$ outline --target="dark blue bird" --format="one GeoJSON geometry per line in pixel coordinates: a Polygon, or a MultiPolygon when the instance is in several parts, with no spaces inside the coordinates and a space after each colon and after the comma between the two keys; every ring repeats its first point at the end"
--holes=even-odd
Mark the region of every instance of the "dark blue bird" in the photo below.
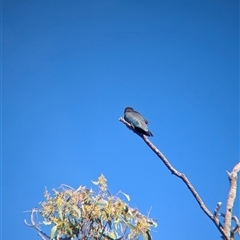
{"type": "Polygon", "coordinates": [[[143,118],[141,114],[135,111],[134,110],[132,107],[126,107],[124,111],[124,118],[127,122],[131,124],[134,129],[138,132],[148,136],[153,136],[153,134],[149,131],[147,126],[148,122],[147,120],[143,118]]]}

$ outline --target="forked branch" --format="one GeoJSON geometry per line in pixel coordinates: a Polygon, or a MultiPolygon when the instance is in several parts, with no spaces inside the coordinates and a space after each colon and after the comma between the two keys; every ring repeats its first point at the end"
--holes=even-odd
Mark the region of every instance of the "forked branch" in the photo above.
{"type": "MultiPolygon", "coordinates": [[[[237,182],[237,174],[240,170],[240,163],[236,165],[232,172],[229,175],[231,185],[229,195],[227,206],[227,210],[225,220],[225,225],[223,226],[219,220],[218,215],[219,217],[219,211],[221,206],[221,202],[218,202],[215,210],[213,215],[211,212],[206,206],[201,198],[191,183],[185,175],[175,169],[161,151],[149,140],[147,136],[137,133],[152,150],[161,160],[169,170],[172,174],[176,176],[182,180],[188,188],[198,203],[200,207],[206,215],[210,218],[221,233],[224,240],[232,240],[235,234],[240,229],[235,227],[231,233],[230,231],[232,215],[232,210],[234,201],[236,196],[237,182]]],[[[121,117],[119,120],[127,126],[131,130],[136,133],[135,129],[131,128],[133,127],[121,117]]]]}

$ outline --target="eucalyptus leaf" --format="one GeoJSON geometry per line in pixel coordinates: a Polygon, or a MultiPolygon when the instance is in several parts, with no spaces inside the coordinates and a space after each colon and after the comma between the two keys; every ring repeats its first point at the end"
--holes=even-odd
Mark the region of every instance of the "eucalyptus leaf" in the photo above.
{"type": "Polygon", "coordinates": [[[134,225],[128,222],[125,222],[126,225],[131,229],[137,229],[134,225]]]}
{"type": "Polygon", "coordinates": [[[72,210],[73,208],[74,212],[75,210],[78,215],[78,219],[82,218],[81,217],[81,213],[80,209],[76,206],[72,206],[72,210]]]}
{"type": "Polygon", "coordinates": [[[52,223],[52,221],[43,221],[43,224],[46,225],[51,225],[52,223]]]}
{"type": "Polygon", "coordinates": [[[145,231],[147,232],[143,234],[143,236],[144,240],[152,240],[152,238],[149,232],[150,231],[145,231]]]}
{"type": "Polygon", "coordinates": [[[56,225],[52,227],[50,235],[50,239],[53,239],[57,229],[57,226],[56,225]]]}
{"type": "Polygon", "coordinates": [[[99,181],[92,181],[91,179],[91,182],[95,185],[99,185],[99,181]]]}
{"type": "Polygon", "coordinates": [[[121,191],[122,194],[126,197],[129,202],[130,200],[130,196],[126,194],[121,191]]]}
{"type": "Polygon", "coordinates": [[[103,199],[100,199],[97,203],[97,205],[106,205],[107,203],[107,201],[103,199]]]}
{"type": "Polygon", "coordinates": [[[62,211],[59,207],[58,211],[59,217],[62,222],[63,220],[63,218],[62,211]]]}

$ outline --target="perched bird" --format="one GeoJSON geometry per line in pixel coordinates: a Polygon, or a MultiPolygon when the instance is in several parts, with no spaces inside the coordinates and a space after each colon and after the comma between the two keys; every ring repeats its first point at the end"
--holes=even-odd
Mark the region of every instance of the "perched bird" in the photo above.
{"type": "Polygon", "coordinates": [[[124,118],[127,122],[131,124],[134,129],[138,132],[148,136],[153,136],[153,134],[149,131],[147,126],[148,122],[147,120],[143,118],[141,114],[136,111],[131,107],[126,107],[124,111],[124,118]]]}

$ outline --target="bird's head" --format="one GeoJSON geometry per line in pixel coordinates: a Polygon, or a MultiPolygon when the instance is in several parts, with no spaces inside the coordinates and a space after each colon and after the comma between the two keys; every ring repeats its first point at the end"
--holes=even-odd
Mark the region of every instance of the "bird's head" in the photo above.
{"type": "Polygon", "coordinates": [[[124,111],[124,113],[133,111],[135,110],[131,107],[126,107],[124,111]]]}

